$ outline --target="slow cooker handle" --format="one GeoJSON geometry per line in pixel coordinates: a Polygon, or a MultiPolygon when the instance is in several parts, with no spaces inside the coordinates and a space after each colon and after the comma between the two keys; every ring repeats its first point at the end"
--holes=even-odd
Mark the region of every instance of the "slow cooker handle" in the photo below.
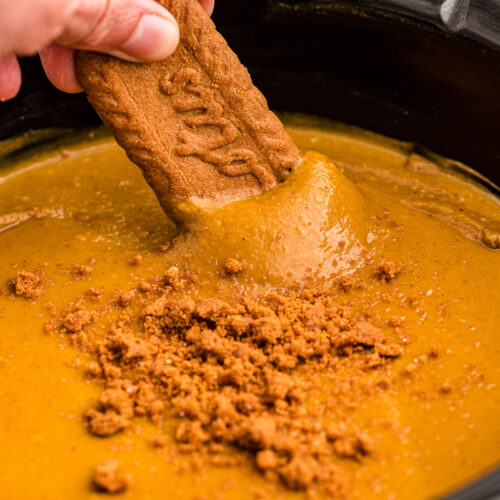
{"type": "MultiPolygon", "coordinates": [[[[500,2],[496,0],[368,0],[361,2],[357,0],[344,1],[341,2],[341,9],[349,9],[349,4],[354,11],[361,6],[365,8],[373,7],[430,22],[444,30],[454,34],[461,34],[484,43],[500,51],[500,2]]],[[[331,0],[242,0],[238,2],[232,2],[233,6],[228,9],[225,4],[226,17],[231,16],[231,22],[234,23],[236,19],[249,19],[257,20],[268,13],[276,14],[281,9],[293,8],[305,11],[319,11],[339,8],[338,3],[331,0]]]]}

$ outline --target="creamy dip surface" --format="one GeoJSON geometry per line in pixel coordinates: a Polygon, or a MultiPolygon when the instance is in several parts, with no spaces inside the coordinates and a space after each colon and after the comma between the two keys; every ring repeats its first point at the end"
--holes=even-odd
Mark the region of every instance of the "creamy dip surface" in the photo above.
{"type": "MultiPolygon", "coordinates": [[[[268,289],[313,286],[324,289],[345,284],[337,300],[369,307],[380,329],[403,348],[403,354],[391,363],[389,385],[377,394],[361,395],[332,411],[331,417],[367,429],[376,447],[362,460],[337,459],[346,480],[348,498],[379,498],[424,499],[447,493],[497,466],[500,461],[500,350],[497,340],[500,316],[499,199],[450,161],[416,153],[414,146],[320,120],[292,115],[284,119],[289,132],[306,158],[281,186],[256,198],[208,206],[193,200],[180,202],[174,219],[182,221],[180,230],[164,213],[140,173],[106,132],[98,128],[77,139],[4,164],[0,179],[0,287],[0,462],[0,495],[8,500],[101,498],[92,485],[92,472],[102,460],[119,458],[122,469],[133,476],[133,482],[122,495],[126,499],[191,498],[293,498],[304,495],[274,481],[268,482],[251,461],[235,467],[205,467],[200,471],[178,466],[185,458],[176,454],[171,417],[165,417],[158,425],[138,416],[124,431],[102,439],[89,433],[82,416],[96,401],[103,388],[84,371],[93,354],[72,346],[67,335],[47,328],[57,312],[77,302],[91,289],[104,289],[99,311],[105,319],[90,326],[98,337],[107,327],[106,318],[116,317],[116,290],[137,292],[140,283],[175,266],[196,274],[200,282],[189,291],[195,297],[211,297],[234,292],[257,293],[268,289]],[[27,297],[15,293],[15,277],[23,270],[43,277],[39,297],[27,297]],[[392,280],[375,277],[380,262],[401,263],[401,272],[392,280]],[[220,272],[230,257],[244,263],[246,268],[229,279],[220,272]],[[151,447],[146,437],[157,435],[159,425],[168,439],[160,449],[151,447]],[[355,276],[364,286],[348,286],[348,276],[355,276]]],[[[339,388],[325,379],[320,390],[304,407],[321,404],[339,388]]]]}

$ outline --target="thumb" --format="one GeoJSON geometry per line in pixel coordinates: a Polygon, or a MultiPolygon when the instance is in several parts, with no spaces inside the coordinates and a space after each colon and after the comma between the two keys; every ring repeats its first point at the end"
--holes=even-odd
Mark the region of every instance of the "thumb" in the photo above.
{"type": "Polygon", "coordinates": [[[56,43],[78,49],[99,51],[108,53],[129,61],[153,61],[165,58],[174,53],[179,41],[179,31],[177,23],[171,14],[154,0],[79,0],[74,2],[75,7],[68,13],[61,35],[56,39],[56,43]]]}

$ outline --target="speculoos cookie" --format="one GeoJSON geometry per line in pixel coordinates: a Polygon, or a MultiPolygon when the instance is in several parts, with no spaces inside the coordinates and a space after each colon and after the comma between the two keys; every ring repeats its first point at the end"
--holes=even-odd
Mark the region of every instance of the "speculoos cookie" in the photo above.
{"type": "Polygon", "coordinates": [[[197,0],[161,0],[161,4],[165,6],[179,22],[181,41],[175,53],[161,62],[141,64],[126,62],[105,54],[80,52],[77,61],[78,77],[91,103],[131,160],[141,167],[146,179],[155,191],[163,207],[167,210],[173,197],[215,198],[220,197],[243,197],[267,191],[284,179],[299,159],[299,152],[280,121],[269,109],[265,98],[253,84],[248,72],[220,34],[197,0]]]}

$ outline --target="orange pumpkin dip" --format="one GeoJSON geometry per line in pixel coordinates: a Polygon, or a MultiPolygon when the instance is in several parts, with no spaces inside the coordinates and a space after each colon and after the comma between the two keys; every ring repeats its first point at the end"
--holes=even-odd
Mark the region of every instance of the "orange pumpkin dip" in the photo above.
{"type": "Polygon", "coordinates": [[[176,216],[185,222],[180,230],[166,217],[138,171],[102,130],[6,166],[0,182],[0,235],[2,254],[0,309],[0,403],[3,407],[0,428],[0,485],[6,499],[99,498],[101,490],[121,493],[124,498],[296,498],[305,493],[356,498],[426,498],[446,493],[494,467],[500,460],[500,370],[496,337],[500,315],[498,304],[500,203],[493,195],[455,170],[453,162],[416,155],[411,146],[360,131],[301,117],[288,117],[288,130],[302,151],[314,150],[284,183],[262,196],[222,205],[201,206],[194,200],[178,204],[176,216]]]}

